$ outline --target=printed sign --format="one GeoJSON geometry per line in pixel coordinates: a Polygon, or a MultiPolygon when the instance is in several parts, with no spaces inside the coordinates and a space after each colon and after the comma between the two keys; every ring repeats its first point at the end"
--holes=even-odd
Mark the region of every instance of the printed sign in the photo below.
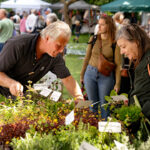
{"type": "Polygon", "coordinates": [[[56,102],[60,99],[61,93],[62,92],[54,91],[50,97],[50,100],[52,100],[56,102]]]}
{"type": "Polygon", "coordinates": [[[71,124],[74,120],[74,110],[72,111],[66,116],[65,121],[65,125],[67,125],[71,124]]]}
{"type": "Polygon", "coordinates": [[[128,150],[127,146],[115,140],[114,141],[116,146],[118,150],[128,150]]]}
{"type": "Polygon", "coordinates": [[[92,101],[79,101],[79,103],[74,107],[76,108],[80,108],[85,107],[83,108],[88,107],[92,104],[92,101]]]}
{"type": "Polygon", "coordinates": [[[43,96],[48,97],[49,95],[52,91],[53,90],[45,88],[39,93],[43,96]]]}
{"type": "Polygon", "coordinates": [[[102,122],[98,122],[98,127],[100,132],[105,132],[116,133],[120,133],[121,131],[121,124],[118,122],[112,122],[100,121],[102,122]]]}
{"type": "Polygon", "coordinates": [[[79,146],[79,150],[99,150],[90,144],[84,141],[83,143],[82,141],[80,148],[79,146]]]}

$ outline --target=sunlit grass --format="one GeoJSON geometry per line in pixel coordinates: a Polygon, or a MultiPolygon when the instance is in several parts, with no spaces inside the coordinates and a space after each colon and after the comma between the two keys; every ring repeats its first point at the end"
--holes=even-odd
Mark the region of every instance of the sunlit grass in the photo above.
{"type": "MultiPolygon", "coordinates": [[[[75,79],[75,81],[76,79],[79,84],[80,82],[80,74],[82,66],[83,61],[83,57],[85,56],[70,55],[66,55],[68,56],[65,56],[66,65],[70,71],[70,72],[75,79]]],[[[63,98],[66,99],[70,97],[71,97],[68,93],[66,89],[64,87],[63,94],[63,98]]]]}

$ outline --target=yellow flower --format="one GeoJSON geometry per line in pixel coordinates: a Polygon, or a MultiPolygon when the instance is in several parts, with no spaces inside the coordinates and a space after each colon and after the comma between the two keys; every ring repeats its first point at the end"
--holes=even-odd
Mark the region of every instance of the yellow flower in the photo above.
{"type": "Polygon", "coordinates": [[[5,144],[8,145],[9,143],[9,141],[6,141],[5,144]]]}
{"type": "Polygon", "coordinates": [[[56,119],[53,120],[54,123],[58,123],[58,120],[56,119]]]}

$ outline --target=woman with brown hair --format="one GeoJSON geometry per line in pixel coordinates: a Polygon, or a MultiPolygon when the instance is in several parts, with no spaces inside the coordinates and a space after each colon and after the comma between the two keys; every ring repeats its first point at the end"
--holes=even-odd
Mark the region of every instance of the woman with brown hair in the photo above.
{"type": "MultiPolygon", "coordinates": [[[[119,49],[115,43],[115,34],[116,28],[112,18],[106,15],[101,17],[99,21],[99,32],[97,36],[97,38],[94,44],[93,43],[93,37],[90,38],[89,43],[92,43],[88,45],[87,50],[82,69],[80,78],[81,82],[84,82],[87,93],[89,100],[92,100],[95,104],[94,106],[90,108],[93,112],[98,112],[98,105],[100,105],[101,113],[101,117],[106,120],[109,115],[109,109],[108,107],[106,111],[103,105],[103,104],[107,103],[106,102],[104,97],[109,95],[112,89],[114,89],[118,92],[120,88],[120,68],[121,60],[120,53],[119,49]],[[109,75],[104,75],[102,72],[98,71],[98,66],[100,59],[100,54],[101,54],[110,62],[114,63],[116,68],[112,71],[111,71],[109,75]]],[[[102,66],[104,70],[108,66],[102,66]]]]}
{"type": "Polygon", "coordinates": [[[123,54],[125,55],[133,62],[134,66],[134,77],[133,75],[134,81],[132,81],[132,88],[131,92],[129,96],[129,104],[133,104],[134,102],[133,96],[136,95],[139,100],[140,104],[141,104],[143,113],[150,119],[150,39],[144,30],[139,27],[138,25],[134,24],[130,24],[122,27],[118,32],[116,37],[117,43],[120,48],[121,54],[123,54]]]}

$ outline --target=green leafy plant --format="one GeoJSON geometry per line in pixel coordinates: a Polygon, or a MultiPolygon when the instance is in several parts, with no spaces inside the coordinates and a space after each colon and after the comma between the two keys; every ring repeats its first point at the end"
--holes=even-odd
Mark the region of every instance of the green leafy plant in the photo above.
{"type": "Polygon", "coordinates": [[[123,121],[126,126],[128,126],[132,124],[132,123],[137,121],[142,117],[141,110],[139,107],[133,105],[129,106],[125,106],[123,105],[122,107],[114,110],[114,114],[115,113],[117,118],[122,121],[123,121]]]}

